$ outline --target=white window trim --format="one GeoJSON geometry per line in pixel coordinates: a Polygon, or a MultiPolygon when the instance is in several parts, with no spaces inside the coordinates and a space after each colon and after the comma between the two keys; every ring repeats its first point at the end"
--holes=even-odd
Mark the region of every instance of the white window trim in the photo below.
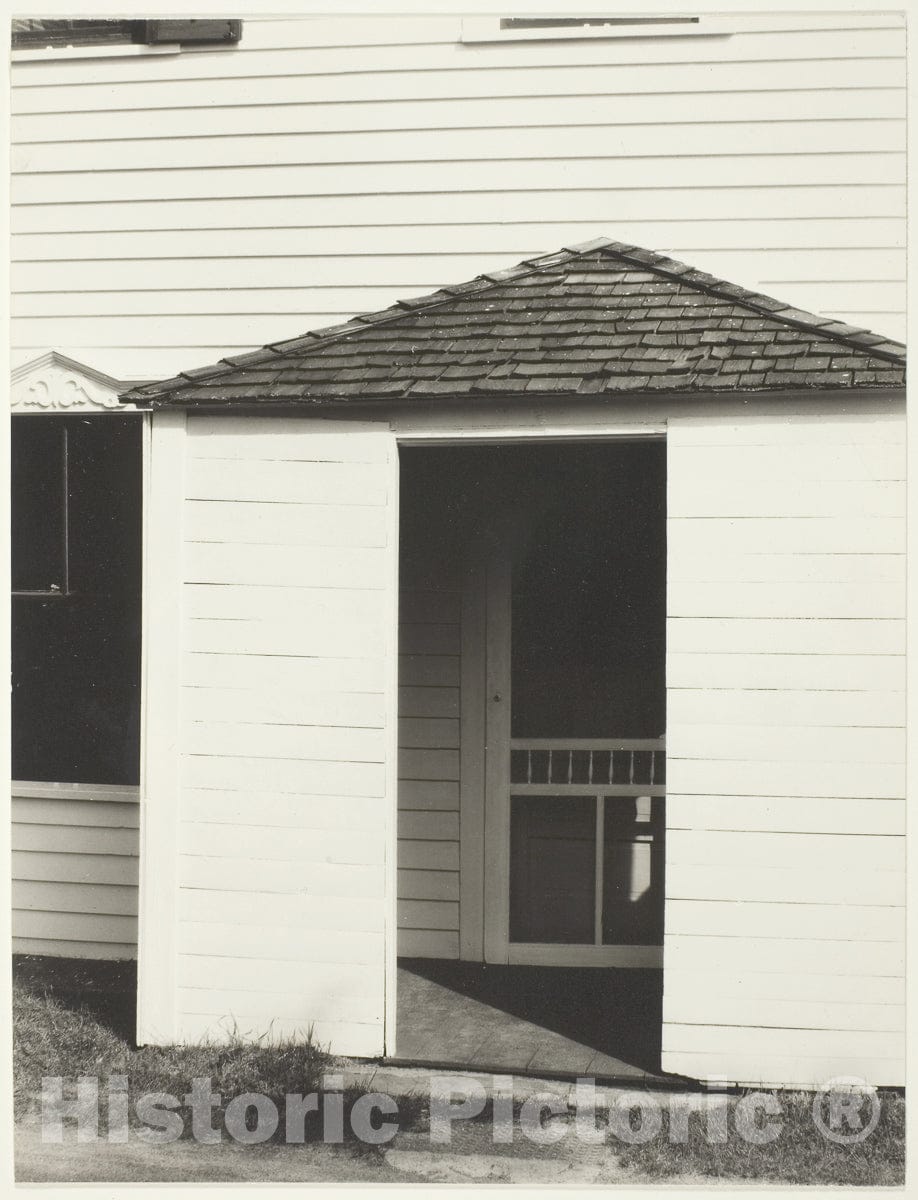
{"type": "Polygon", "coordinates": [[[89,45],[77,45],[53,46],[13,50],[10,55],[11,63],[49,60],[158,55],[175,55],[181,53],[183,47],[178,43],[167,43],[151,45],[145,45],[126,42],[93,46],[89,45]]]}
{"type": "MultiPolygon", "coordinates": [[[[660,24],[646,23],[631,25],[586,25],[578,27],[501,28],[501,20],[517,14],[508,14],[504,17],[466,17],[462,18],[460,40],[465,43],[577,39],[621,39],[670,37],[729,36],[735,31],[729,20],[707,15],[700,15],[696,23],[664,23],[668,16],[673,15],[684,17],[689,14],[657,14],[660,24]]],[[[627,14],[611,14],[622,19],[627,14]]],[[[598,18],[585,16],[584,20],[598,18]]]]}
{"type": "Polygon", "coordinates": [[[87,802],[110,802],[140,804],[140,787],[136,785],[118,785],[39,781],[23,781],[14,779],[11,783],[11,794],[13,798],[24,799],[73,800],[87,802]]]}

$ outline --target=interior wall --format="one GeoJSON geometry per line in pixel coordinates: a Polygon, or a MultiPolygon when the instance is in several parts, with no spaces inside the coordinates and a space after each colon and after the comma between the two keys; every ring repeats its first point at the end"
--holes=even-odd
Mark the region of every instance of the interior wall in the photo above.
{"type": "Polygon", "coordinates": [[[403,957],[459,958],[461,590],[463,574],[458,544],[450,529],[442,527],[440,539],[431,536],[428,460],[422,452],[402,452],[400,516],[398,850],[398,954],[403,957]]]}
{"type": "Polygon", "coordinates": [[[435,580],[407,570],[401,580],[399,629],[398,954],[410,957],[458,958],[459,952],[460,602],[458,572],[435,580]]]}

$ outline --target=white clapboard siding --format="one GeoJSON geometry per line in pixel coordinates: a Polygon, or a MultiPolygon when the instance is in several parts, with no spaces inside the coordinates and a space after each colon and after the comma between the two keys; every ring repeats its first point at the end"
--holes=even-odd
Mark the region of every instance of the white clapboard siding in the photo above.
{"type": "Polygon", "coordinates": [[[399,605],[400,690],[399,694],[398,953],[410,957],[458,957],[459,901],[459,696],[460,612],[459,593],[450,587],[455,581],[445,576],[440,582],[407,578],[404,569],[399,605]]]}
{"type": "MultiPolygon", "coordinates": [[[[684,555],[679,557],[671,556],[668,566],[668,577],[673,580],[706,584],[728,582],[735,584],[789,582],[811,585],[830,583],[901,583],[905,577],[905,555],[879,554],[826,554],[822,555],[764,554],[751,554],[732,557],[728,563],[717,557],[684,555]]],[[[846,483],[839,486],[857,488],[856,484],[846,483]]]]}
{"type": "MultiPolygon", "coordinates": [[[[818,654],[781,652],[761,653],[684,653],[674,650],[667,655],[667,681],[670,689],[719,689],[733,690],[740,689],[853,691],[903,693],[905,686],[905,661],[903,655],[879,654],[833,654],[829,652],[818,654]]],[[[678,628],[678,622],[671,622],[669,628],[678,628]]],[[[812,625],[818,628],[819,622],[813,620],[812,625]]]]}
{"type": "MultiPolygon", "coordinates": [[[[856,1001],[793,1001],[759,998],[744,1001],[733,997],[724,997],[714,994],[696,1002],[694,1012],[688,1007],[683,1009],[686,1023],[706,1025],[738,1011],[744,1021],[753,1026],[766,1028],[803,1027],[814,1030],[848,1028],[854,1031],[877,1032],[895,1032],[902,1029],[904,1018],[904,1006],[884,1004],[874,1005],[856,1001]]],[[[664,1020],[668,1014],[664,1000],[664,1020]]]]}
{"type": "MultiPolygon", "coordinates": [[[[219,102],[220,89],[227,81],[226,59],[241,59],[234,73],[244,87],[250,87],[255,79],[303,72],[306,77],[376,73],[406,75],[395,86],[411,85],[411,74],[427,69],[434,72],[493,73],[519,68],[521,48],[530,68],[553,68],[559,61],[558,48],[551,39],[526,45],[507,40],[470,45],[461,43],[457,26],[452,37],[425,46],[390,44],[382,37],[379,45],[297,46],[266,51],[245,45],[227,54],[201,53],[125,62],[117,57],[95,60],[82,92],[89,92],[93,85],[134,82],[141,98],[166,82],[173,84],[173,104],[180,103],[185,89],[198,82],[215,88],[213,103],[219,102]]],[[[825,61],[830,55],[838,59],[901,59],[901,27],[883,28],[793,30],[795,37],[788,38],[778,22],[776,33],[761,29],[732,37],[693,38],[687,55],[683,39],[657,38],[602,38],[567,41],[564,62],[579,69],[604,68],[608,74],[631,74],[633,68],[652,64],[710,66],[735,63],[738,40],[750,63],[772,62],[783,53],[790,59],[825,61]]],[[[17,74],[23,94],[20,102],[25,111],[41,111],[40,101],[56,86],[59,75],[54,66],[37,61],[24,65],[17,74]]],[[[94,109],[100,102],[77,92],[73,104],[94,109]]]]}
{"type": "Polygon", "coordinates": [[[844,942],[850,940],[902,942],[905,931],[905,909],[852,904],[837,912],[823,904],[763,904],[736,902],[694,900],[673,902],[668,913],[669,932],[673,934],[698,934],[742,938],[752,936],[803,938],[821,938],[844,942]]]}
{"type": "Polygon", "coordinates": [[[187,423],[180,588],[183,596],[178,744],[180,794],[174,841],[177,851],[177,1037],[201,1037],[206,1026],[235,1021],[255,1036],[284,1028],[303,1037],[310,1026],[325,1028],[334,1050],[350,1054],[383,1052],[387,927],[394,922],[394,867],[386,857],[395,815],[395,754],[387,735],[395,720],[396,451],[387,427],[343,426],[317,421],[193,417],[187,423]]]}
{"type": "MultiPolygon", "coordinates": [[[[360,252],[371,241],[384,214],[404,237],[408,221],[397,205],[410,197],[316,196],[306,194],[293,197],[220,197],[207,200],[191,198],[165,209],[206,230],[236,229],[248,223],[255,231],[273,227],[299,229],[307,225],[340,228],[333,218],[350,220],[354,228],[343,227],[355,237],[350,253],[360,252]]],[[[527,226],[587,224],[592,228],[603,223],[602,208],[608,194],[592,187],[571,195],[519,193],[492,199],[474,192],[463,198],[464,228],[472,231],[473,241],[464,243],[472,251],[493,246],[491,242],[481,243],[479,229],[504,219],[527,226]]],[[[173,225],[164,221],[163,206],[149,200],[128,206],[108,202],[74,211],[53,202],[11,209],[11,222],[15,232],[60,236],[72,228],[79,233],[123,231],[134,234],[145,225],[171,233],[173,225]]],[[[771,238],[779,238],[784,221],[818,222],[817,230],[841,221],[866,232],[865,207],[901,230],[891,245],[901,240],[904,185],[864,184],[855,197],[825,185],[815,184],[796,189],[796,213],[785,216],[771,238]]],[[[686,195],[682,219],[690,225],[681,236],[690,238],[682,245],[709,248],[720,243],[712,228],[726,222],[732,248],[743,248],[746,243],[737,228],[735,196],[718,192],[686,195]]],[[[622,221],[642,228],[670,231],[664,244],[680,245],[673,235],[672,198],[654,189],[636,188],[615,195],[622,221]]],[[[447,196],[428,195],[425,211],[417,214],[421,229],[421,246],[431,244],[437,223],[455,228],[456,209],[447,196]]],[[[750,218],[758,225],[767,219],[783,189],[772,183],[743,189],[743,197],[752,208],[750,218]]],[[[804,246],[822,244],[798,232],[797,238],[804,246]]]]}
{"type": "Polygon", "coordinates": [[[381,938],[378,932],[353,930],[336,930],[331,936],[326,930],[303,927],[293,939],[287,927],[255,924],[238,925],[217,920],[206,922],[182,922],[176,950],[184,956],[198,955],[208,964],[217,956],[229,957],[241,962],[248,960],[248,970],[257,972],[259,962],[266,958],[289,960],[300,965],[305,954],[311,964],[327,963],[374,964],[379,960],[381,938]]]}
{"type": "Polygon", "coordinates": [[[784,763],[902,763],[905,759],[905,730],[874,727],[858,728],[808,724],[802,728],[783,723],[774,726],[766,724],[743,725],[731,722],[726,729],[719,723],[706,724],[694,723],[684,729],[678,727],[667,735],[667,750],[672,759],[703,759],[709,761],[751,760],[776,756],[784,763]]]}
{"type": "MultiPolygon", "coordinates": [[[[719,1082],[727,1081],[754,1080],[754,1086],[789,1086],[784,1081],[798,1079],[826,1081],[845,1076],[859,1079],[875,1078],[877,1085],[896,1086],[901,1074],[902,1049],[898,1046],[892,1057],[886,1059],[875,1053],[833,1055],[783,1055],[774,1047],[779,1038],[766,1047],[757,1047],[752,1053],[744,1054],[731,1049],[720,1052],[690,1052],[667,1047],[667,1060],[679,1066],[674,1068],[690,1078],[707,1076],[719,1082]]],[[[695,1026],[680,1027],[690,1040],[695,1026]]]]}
{"type": "MultiPolygon", "coordinates": [[[[747,936],[726,941],[722,936],[674,934],[665,944],[664,971],[675,970],[674,983],[678,983],[683,972],[693,973],[697,980],[709,971],[721,972],[728,968],[744,975],[769,976],[775,993],[782,987],[787,998],[794,997],[792,980],[787,976],[812,974],[831,976],[849,982],[839,984],[839,988],[851,988],[862,977],[888,977],[901,983],[904,978],[905,948],[900,942],[860,942],[856,954],[840,954],[837,939],[788,939],[747,936]]],[[[679,994],[678,987],[669,987],[669,1000],[675,1003],[679,994]]]]}
{"type": "MultiPolygon", "coordinates": [[[[667,632],[669,645],[675,652],[761,654],[781,656],[820,655],[842,656],[901,655],[903,650],[904,621],[895,619],[841,618],[820,617],[816,618],[795,617],[791,612],[779,618],[763,612],[758,619],[749,619],[745,613],[738,612],[731,616],[679,617],[670,620],[667,632]]],[[[683,582],[673,580],[672,603],[678,604],[683,582]]],[[[875,591],[898,590],[892,587],[875,591]]]]}
{"type": "Polygon", "coordinates": [[[887,872],[902,872],[905,868],[903,836],[875,835],[866,848],[863,839],[846,835],[751,832],[674,830],[667,842],[667,853],[674,865],[709,865],[719,867],[727,864],[740,870],[746,867],[811,870],[816,875],[822,862],[832,862],[845,870],[870,869],[887,872]]]}
{"type": "MultiPolygon", "coordinates": [[[[898,14],[731,14],[727,36],[462,41],[460,16],[247,19],[238,47],[173,54],[74,58],[53,54],[12,64],[13,346],[23,360],[52,347],[124,379],[162,377],[531,257],[603,234],[659,250],[795,304],[900,337],[904,334],[905,30],[898,14]]],[[[207,499],[257,500],[248,467],[238,495],[230,472],[207,499]]],[[[812,487],[785,499],[790,507],[831,502],[812,487]]],[[[287,470],[265,486],[289,498],[287,470]]]]}
{"type": "Polygon", "coordinates": [[[296,887],[305,894],[327,898],[333,902],[339,897],[378,897],[383,885],[383,868],[377,864],[356,864],[328,859],[321,862],[309,862],[269,859],[271,874],[270,888],[264,882],[266,862],[243,857],[231,858],[203,855],[181,855],[179,862],[179,886],[246,891],[272,891],[285,893],[296,887]]]}
{"type": "MultiPolygon", "coordinates": [[[[639,93],[631,95],[588,95],[476,98],[451,98],[449,103],[435,106],[417,100],[394,100],[385,105],[357,101],[346,106],[333,103],[292,103],[281,108],[256,106],[241,108],[236,118],[237,135],[357,132],[376,130],[510,128],[533,123],[543,126],[659,125],[671,112],[671,103],[666,95],[639,93]]],[[[134,112],[116,111],[92,116],[85,112],[20,114],[15,118],[14,127],[19,144],[30,147],[106,133],[113,138],[147,140],[155,137],[226,136],[225,115],[213,107],[166,108],[158,115],[156,129],[139,124],[134,112]]],[[[849,118],[850,97],[841,92],[790,91],[786,92],[733,91],[730,101],[733,122],[777,122],[797,119],[804,103],[808,122],[849,118]]],[[[894,88],[863,88],[859,90],[857,118],[861,121],[900,121],[900,100],[894,88]]],[[[716,95],[699,93],[690,116],[683,115],[683,123],[724,120],[723,100],[716,95]]]]}
{"type": "Polygon", "coordinates": [[[17,953],[107,959],[135,958],[139,839],[137,788],[41,783],[14,783],[12,789],[11,871],[14,893],[12,924],[13,951],[17,953]]]}
{"type": "MultiPolygon", "coordinates": [[[[459,224],[446,222],[436,226],[367,226],[358,231],[300,225],[277,228],[254,225],[240,244],[240,256],[248,258],[287,256],[306,259],[322,256],[361,256],[370,237],[385,255],[441,255],[443,260],[462,262],[463,254],[449,254],[445,248],[459,240],[467,254],[506,253],[525,257],[538,251],[548,238],[581,233],[585,240],[592,226],[583,220],[560,223],[550,214],[541,222],[519,222],[506,228],[484,223],[459,224]]],[[[864,217],[835,216],[807,221],[785,220],[780,228],[763,219],[719,220],[721,254],[739,251],[766,266],[774,261],[772,256],[806,255],[807,263],[825,268],[841,249],[860,242],[867,231],[864,217]],[[825,249],[812,250],[814,242],[825,249]],[[754,238],[754,249],[745,249],[754,238]]],[[[135,232],[117,221],[114,228],[70,232],[55,230],[49,213],[40,223],[47,231],[32,231],[38,215],[17,213],[12,249],[13,261],[55,260],[64,238],[76,258],[113,259],[131,253],[135,232]]],[[[225,250],[225,234],[211,225],[195,230],[162,228],[145,232],[146,249],[163,257],[220,258],[225,250]]],[[[90,296],[45,292],[45,299],[27,294],[16,297],[16,315],[44,315],[68,297],[72,315],[92,315],[94,304],[114,305],[117,296],[95,290],[90,296]]],[[[902,221],[891,217],[871,218],[872,240],[889,249],[880,261],[891,271],[904,241],[902,221]]],[[[630,234],[656,246],[667,247],[679,230],[677,222],[661,218],[629,218],[630,234]]],[[[239,311],[257,299],[253,289],[241,288],[239,296],[210,296],[210,312],[239,311]]],[[[293,298],[284,289],[260,289],[258,311],[274,311],[274,306],[293,298]]],[[[193,297],[179,290],[163,294],[173,312],[195,312],[193,297]]],[[[710,218],[699,217],[693,223],[694,246],[708,251],[710,218]]],[[[147,312],[154,298],[125,292],[123,312],[147,312]]],[[[861,248],[853,261],[872,253],[861,248]]],[[[280,215],[274,201],[265,203],[280,215]]],[[[309,288],[301,287],[301,295],[308,298],[309,288]]],[[[275,119],[285,111],[274,109],[275,119]]]]}
{"type": "Polygon", "coordinates": [[[869,805],[861,798],[780,796],[676,795],[671,792],[667,796],[667,818],[670,829],[741,830],[751,832],[780,832],[785,833],[894,835],[902,831],[905,814],[904,799],[871,798],[869,805]]]}
{"type": "MultiPolygon", "coordinates": [[[[905,902],[905,872],[893,870],[826,866],[823,858],[817,860],[818,866],[798,867],[721,866],[667,863],[667,898],[682,900],[698,898],[773,903],[824,903],[828,905],[846,905],[860,903],[897,907],[905,902]]],[[[822,852],[822,838],[811,835],[814,856],[822,852]]],[[[868,845],[863,858],[868,859],[872,846],[868,845]]],[[[755,834],[749,837],[754,842],[761,835],[755,834]]]]}
{"type": "MultiPolygon", "coordinates": [[[[521,51],[530,57],[528,75],[521,80],[512,78],[514,71],[492,66],[491,71],[463,73],[461,88],[456,79],[435,68],[431,60],[433,80],[424,79],[419,65],[429,58],[430,48],[411,47],[401,51],[407,70],[398,71],[390,55],[387,70],[381,71],[380,47],[355,47],[347,58],[342,58],[337,47],[334,53],[323,51],[328,79],[322,78],[322,62],[315,53],[310,61],[304,56],[294,59],[303,62],[303,79],[313,86],[303,88],[301,95],[337,98],[351,80],[337,77],[352,74],[369,78],[362,89],[355,89],[358,99],[372,98],[370,83],[377,83],[381,100],[415,96],[481,95],[489,82],[495,95],[526,95],[524,90],[533,75],[557,73],[563,60],[549,38],[547,46],[537,48],[535,44],[508,46],[504,53],[508,58],[515,54],[516,62],[506,65],[520,67],[521,51]],[[345,63],[352,68],[350,72],[341,70],[345,63]],[[383,75],[381,82],[373,75],[383,75]]],[[[167,106],[185,106],[190,95],[195,103],[210,91],[212,105],[220,104],[227,90],[226,84],[235,76],[241,93],[249,99],[252,88],[265,79],[277,84],[284,75],[279,69],[246,79],[245,64],[259,61],[243,44],[239,49],[223,55],[187,54],[176,64],[163,59],[137,63],[138,79],[133,88],[134,106],[142,106],[149,97],[162,98],[167,106]],[[242,61],[230,70],[226,70],[226,59],[242,61]],[[162,87],[165,82],[172,83],[171,89],[162,87]]],[[[754,87],[758,84],[756,74],[769,74],[761,68],[773,65],[775,59],[753,51],[768,47],[769,34],[751,33],[730,38],[719,54],[701,53],[704,41],[692,39],[690,56],[674,40],[664,39],[668,44],[657,64],[669,57],[668,67],[679,77],[697,80],[705,67],[713,77],[722,68],[736,67],[736,42],[749,56],[746,74],[733,82],[735,90],[754,87]]],[[[635,77],[638,90],[657,93],[660,86],[652,87],[646,72],[633,69],[653,60],[654,38],[631,41],[630,52],[640,60],[617,68],[615,64],[601,61],[603,41],[597,40],[580,47],[580,62],[570,61],[584,74],[589,74],[589,67],[605,67],[605,74],[612,77],[611,91],[616,92],[615,83],[624,83],[628,76],[635,77]]],[[[42,77],[42,63],[32,63],[17,70],[17,112],[38,112],[61,111],[54,90],[60,88],[60,72],[49,71],[42,77]]],[[[828,59],[827,49],[840,50],[839,37],[832,38],[829,30],[808,33],[786,30],[795,34],[778,42],[781,50],[787,50],[789,44],[796,47],[802,60],[808,60],[807,81],[811,72],[817,78],[831,72],[834,62],[828,59]]],[[[91,80],[98,81],[100,69],[132,81],[127,68],[135,64],[103,63],[96,59],[82,77],[79,94],[74,97],[74,104],[82,111],[99,110],[103,104],[103,97],[93,94],[91,80]]],[[[871,54],[859,53],[853,37],[856,25],[840,31],[842,37],[847,37],[847,53],[840,57],[848,60],[855,75],[851,86],[863,85],[865,75],[874,83],[881,77],[878,60],[871,54]]],[[[878,31],[872,47],[868,41],[862,42],[862,49],[876,49],[881,37],[892,52],[885,56],[891,87],[903,77],[901,42],[894,31],[878,31]]],[[[436,66],[445,68],[444,56],[453,53],[455,69],[473,64],[482,53],[453,43],[442,48],[436,66]]],[[[262,69],[267,62],[277,68],[282,61],[277,50],[269,58],[261,56],[262,69]]],[[[781,74],[790,81],[790,86],[800,87],[800,77],[785,69],[781,74]]],[[[623,42],[617,38],[612,53],[622,54],[623,42]]],[[[588,80],[583,80],[576,93],[590,90],[588,80]]],[[[773,32],[770,36],[772,51],[781,34],[773,32]]],[[[781,28],[781,22],[771,22],[772,27],[781,28]]],[[[562,49],[569,50],[573,44],[569,42],[562,49]]]]}
{"type": "Polygon", "coordinates": [[[820,1028],[771,1028],[748,1025],[741,1030],[728,1027],[666,1022],[664,1026],[663,1055],[680,1063],[680,1069],[697,1077],[709,1062],[712,1074],[724,1081],[779,1085],[789,1080],[826,1080],[844,1075],[874,1080],[877,1085],[894,1085],[901,1076],[901,1063],[904,1053],[904,1037],[900,1031],[847,1029],[843,1032],[820,1028]]]}
{"type": "MultiPolygon", "coordinates": [[[[537,158],[544,147],[545,129],[485,128],[470,129],[309,132],[203,137],[176,143],[135,139],[27,144],[15,149],[12,162],[14,174],[38,174],[110,169],[115,156],[121,169],[258,166],[269,159],[277,164],[310,161],[317,163],[361,162],[428,161],[436,158],[496,160],[537,158]]],[[[671,147],[671,131],[667,125],[649,124],[631,126],[615,123],[605,127],[552,124],[552,135],[558,139],[558,159],[593,157],[597,137],[606,142],[609,155],[656,156],[671,147]]],[[[801,118],[794,131],[800,151],[822,155],[842,151],[894,152],[901,149],[904,121],[857,120],[853,117],[839,129],[801,118]]],[[[707,123],[700,121],[683,129],[682,155],[719,155],[746,154],[751,136],[759,136],[762,151],[780,153],[784,145],[781,123],[707,123]]]]}
{"type": "MultiPolygon", "coordinates": [[[[472,192],[515,186],[529,190],[567,187],[611,188],[622,185],[622,172],[627,168],[630,187],[690,187],[698,171],[703,169],[708,187],[765,186],[776,176],[787,179],[787,186],[826,184],[853,186],[869,167],[870,178],[877,184],[895,185],[902,181],[904,153],[881,152],[871,156],[839,152],[820,155],[773,154],[759,158],[753,152],[722,157],[712,154],[675,159],[660,155],[639,159],[620,156],[500,161],[443,162],[438,173],[443,188],[472,192]]],[[[13,176],[10,195],[15,204],[42,203],[51,187],[67,187],[70,202],[130,201],[153,197],[164,201],[204,197],[214,185],[210,175],[192,168],[178,168],[168,171],[79,171],[13,176]]],[[[299,190],[333,196],[341,191],[352,192],[366,186],[368,167],[360,163],[283,165],[271,162],[258,168],[253,187],[251,167],[227,167],[219,171],[223,186],[235,193],[247,188],[259,196],[299,190]]],[[[372,174],[382,193],[409,193],[430,185],[429,166],[422,162],[372,163],[372,174]]],[[[13,283],[22,286],[22,272],[11,271],[13,283]]],[[[31,271],[25,278],[36,280],[31,271]]]]}
{"type": "Polygon", "coordinates": [[[248,792],[240,790],[226,791],[209,788],[187,788],[184,793],[183,813],[188,822],[200,822],[204,827],[202,834],[205,847],[214,845],[222,835],[214,826],[230,826],[232,836],[243,843],[248,834],[247,825],[255,828],[272,825],[314,831],[330,831],[340,839],[340,824],[344,819],[353,828],[371,836],[385,823],[377,797],[337,795],[333,797],[262,791],[248,792]]]}
{"type": "Polygon", "coordinates": [[[12,908],[48,916],[99,915],[120,918],[125,915],[135,917],[137,909],[137,884],[130,885],[88,882],[65,882],[15,878],[12,882],[12,908]]]}
{"type": "Polygon", "coordinates": [[[381,694],[344,692],[317,693],[306,688],[282,688],[274,690],[268,695],[252,687],[189,686],[183,688],[182,703],[189,720],[242,721],[269,724],[274,722],[285,724],[292,709],[296,711],[298,718],[306,725],[379,728],[383,711],[383,700],[381,694]]]}
{"type": "Polygon", "coordinates": [[[710,582],[680,581],[679,599],[673,603],[672,617],[736,615],[754,617],[856,619],[873,612],[874,618],[903,619],[905,615],[905,596],[901,586],[887,589],[878,586],[867,572],[867,577],[840,587],[837,582],[788,581],[776,582],[710,582]]]}
{"type": "Polygon", "coordinates": [[[187,754],[198,756],[247,756],[269,759],[294,759],[368,763],[382,763],[385,757],[385,735],[381,729],[337,727],[318,725],[259,724],[246,721],[244,713],[234,722],[219,722],[212,718],[187,723],[183,748],[187,754]]]}
{"type": "MultiPolygon", "coordinates": [[[[314,1013],[316,1019],[361,1019],[359,1005],[361,992],[374,986],[372,964],[328,963],[315,966],[306,978],[297,963],[284,959],[275,960],[266,957],[259,961],[257,981],[258,989],[298,995],[305,1011],[314,1013]]],[[[178,974],[183,987],[197,990],[224,989],[242,992],[253,991],[252,964],[250,960],[228,957],[210,960],[198,955],[183,955],[179,957],[178,974]]],[[[281,1009],[278,1016],[289,1015],[281,1009]]]]}
{"type": "Polygon", "coordinates": [[[683,477],[669,480],[670,496],[686,517],[758,517],[771,516],[816,517],[845,515],[852,516],[897,516],[902,510],[904,483],[881,480],[857,481],[798,480],[788,482],[787,487],[769,504],[769,497],[756,489],[738,493],[730,479],[694,476],[690,479],[683,477]]]}
{"type": "Polygon", "coordinates": [[[904,423],[898,411],[878,421],[852,410],[837,419],[672,420],[669,425],[668,613],[667,836],[663,1067],[701,1077],[805,1086],[821,1082],[828,1063],[877,1083],[902,1083],[901,1041],[904,1015],[898,993],[858,996],[856,986],[838,994],[797,988],[798,975],[835,975],[902,980],[904,927],[904,576],[902,572],[904,497],[900,486],[904,423]],[[707,970],[737,972],[726,988],[711,987],[707,970]]]}
{"type": "Polygon", "coordinates": [[[342,829],[341,825],[328,827],[293,826],[281,828],[277,826],[265,827],[252,812],[247,823],[188,821],[182,823],[179,841],[179,849],[187,855],[233,859],[248,856],[253,859],[314,865],[325,863],[338,864],[346,875],[345,864],[375,866],[373,851],[383,822],[376,821],[367,829],[342,829]]]}
{"type": "Polygon", "coordinates": [[[689,725],[715,723],[719,726],[757,724],[776,726],[786,724],[800,728],[830,720],[835,728],[847,727],[862,728],[873,726],[892,728],[903,727],[905,722],[905,693],[882,691],[840,691],[829,693],[822,691],[715,689],[674,689],[669,699],[671,716],[684,728],[689,725]]]}
{"type": "MultiPolygon", "coordinates": [[[[850,1001],[871,1005],[902,1006],[905,1002],[905,979],[879,974],[858,974],[856,994],[834,973],[820,973],[814,968],[803,967],[795,976],[795,999],[805,1003],[850,1001]]],[[[753,987],[755,995],[763,999],[777,1001],[785,999],[786,981],[781,974],[721,962],[719,967],[712,965],[695,970],[671,964],[668,970],[674,981],[691,985],[705,984],[709,998],[737,996],[741,997],[753,987]],[[749,976],[755,976],[751,985],[749,976]]],[[[674,989],[676,993],[689,990],[688,986],[674,989]]],[[[669,1006],[668,997],[664,996],[664,1005],[669,1006]]]]}
{"type": "Polygon", "coordinates": [[[860,797],[864,799],[901,797],[905,784],[905,764],[822,763],[773,761],[761,758],[725,761],[671,758],[669,775],[679,790],[688,794],[729,794],[860,797]]]}

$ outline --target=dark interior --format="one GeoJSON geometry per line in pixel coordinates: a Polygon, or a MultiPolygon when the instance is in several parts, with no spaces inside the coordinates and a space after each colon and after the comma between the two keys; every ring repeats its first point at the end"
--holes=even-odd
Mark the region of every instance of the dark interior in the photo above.
{"type": "Polygon", "coordinates": [[[628,442],[424,448],[402,450],[401,547],[405,564],[420,558],[427,576],[436,576],[437,565],[464,559],[472,542],[499,536],[513,546],[512,732],[514,737],[658,737],[665,726],[665,666],[662,641],[665,618],[665,445],[659,441],[628,442]]]}
{"type": "Polygon", "coordinates": [[[142,475],[141,422],[136,417],[108,415],[16,415],[12,420],[11,464],[12,672],[12,774],[19,780],[135,785],[139,778],[142,475]]]}
{"type": "MultiPolygon", "coordinates": [[[[511,714],[512,738],[657,739],[665,733],[665,444],[654,441],[402,449],[401,560],[411,579],[430,578],[472,560],[474,550],[496,544],[512,559],[511,714]]],[[[458,992],[650,1071],[659,1064],[661,974],[658,970],[503,966],[414,959],[401,965],[458,992]]],[[[510,942],[591,945],[596,935],[596,798],[567,795],[513,795],[510,807],[510,942]]],[[[654,945],[662,943],[664,799],[615,796],[604,799],[601,943],[608,945],[654,945]],[[635,884],[636,854],[644,855],[641,879],[635,884]]],[[[535,762],[540,782],[586,782],[601,765],[603,779],[626,782],[628,762],[576,752],[571,762],[546,763],[547,751],[537,750],[527,765],[524,751],[514,751],[511,772],[515,782],[526,782],[535,762]]],[[[650,756],[643,751],[639,770],[646,774],[650,756]]]]}

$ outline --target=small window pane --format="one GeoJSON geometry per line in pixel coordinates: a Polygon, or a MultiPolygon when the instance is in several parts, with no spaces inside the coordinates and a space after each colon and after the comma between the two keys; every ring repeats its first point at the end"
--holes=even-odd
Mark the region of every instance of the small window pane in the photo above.
{"type": "Polygon", "coordinates": [[[595,898],[595,800],[591,797],[549,797],[515,796],[511,802],[510,942],[569,943],[589,944],[594,942],[595,898]]]}
{"type": "Polygon", "coordinates": [[[664,804],[663,798],[639,797],[608,797],[605,801],[604,826],[603,909],[603,944],[661,945],[663,936],[664,804]]]}
{"type": "Polygon", "coordinates": [[[64,429],[57,418],[17,418],[12,421],[11,458],[11,553],[12,587],[14,591],[63,591],[65,586],[65,525],[66,501],[65,492],[64,429]]]}

